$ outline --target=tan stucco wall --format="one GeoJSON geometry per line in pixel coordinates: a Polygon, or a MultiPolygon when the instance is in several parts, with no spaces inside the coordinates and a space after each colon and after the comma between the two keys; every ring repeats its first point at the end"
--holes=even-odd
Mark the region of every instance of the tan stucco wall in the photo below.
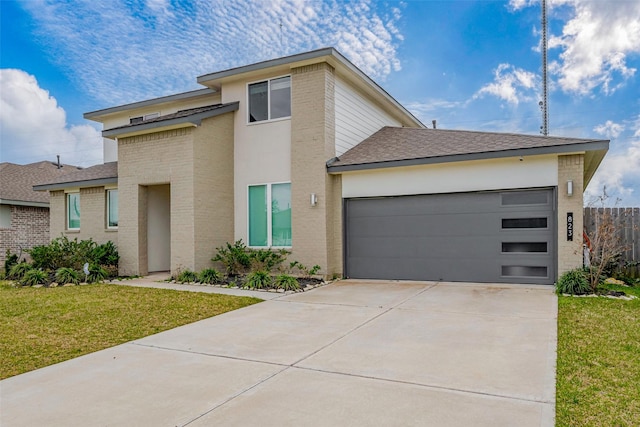
{"type": "Polygon", "coordinates": [[[80,196],[80,230],[66,230],[66,197],[64,191],[50,191],[50,238],[54,239],[62,235],[66,236],[70,239],[86,240],[91,239],[100,244],[111,241],[118,246],[118,231],[106,229],[106,190],[104,186],[98,187],[83,188],[79,190],[80,196]]]}
{"type": "Polygon", "coordinates": [[[583,196],[584,186],[583,182],[584,166],[584,154],[579,154],[558,156],[558,206],[557,210],[558,218],[558,277],[565,272],[583,266],[583,254],[582,250],[583,238],[583,196]],[[573,241],[567,241],[567,212],[572,212],[574,220],[574,234],[573,241]],[[568,196],[567,191],[567,184],[569,180],[573,181],[573,196],[568,196]]]}
{"type": "Polygon", "coordinates": [[[199,127],[173,130],[119,139],[119,161],[118,165],[120,209],[120,273],[129,275],[136,274],[148,274],[146,188],[153,185],[170,184],[171,272],[181,269],[200,270],[211,265],[210,261],[216,247],[233,239],[233,113],[204,120],[199,127]]]}
{"type": "Polygon", "coordinates": [[[292,195],[292,258],[310,266],[317,264],[322,267],[321,273],[327,276],[342,275],[341,179],[327,175],[325,162],[335,156],[335,73],[333,68],[325,62],[292,69],[291,167],[292,195]],[[313,192],[318,196],[317,206],[310,206],[310,196],[313,192]]]}

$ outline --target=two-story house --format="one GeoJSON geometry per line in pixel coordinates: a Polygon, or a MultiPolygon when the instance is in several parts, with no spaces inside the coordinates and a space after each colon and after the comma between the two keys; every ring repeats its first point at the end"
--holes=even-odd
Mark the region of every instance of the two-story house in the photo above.
{"type": "Polygon", "coordinates": [[[241,239],[252,248],[290,248],[292,257],[306,265],[320,264],[324,276],[529,283],[553,283],[558,273],[582,264],[582,193],[608,149],[608,141],[428,129],[383,89],[333,48],[327,48],[204,75],[197,78],[203,89],[85,113],[86,118],[103,123],[105,143],[105,164],[84,170],[86,176],[42,184],[35,188],[51,191],[52,233],[116,241],[121,255],[120,272],[128,275],[185,268],[198,270],[209,266],[216,247],[241,239]],[[575,234],[569,237],[566,222],[570,220],[575,234]]]}

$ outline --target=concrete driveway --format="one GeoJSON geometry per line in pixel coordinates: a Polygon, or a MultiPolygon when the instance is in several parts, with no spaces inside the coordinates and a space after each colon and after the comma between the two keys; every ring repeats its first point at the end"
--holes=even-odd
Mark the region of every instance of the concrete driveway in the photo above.
{"type": "Polygon", "coordinates": [[[346,280],[311,291],[278,298],[12,378],[0,382],[0,426],[217,426],[282,425],[339,426],[411,425],[430,426],[553,426],[554,415],[557,300],[550,287],[420,282],[364,281],[346,280]]]}

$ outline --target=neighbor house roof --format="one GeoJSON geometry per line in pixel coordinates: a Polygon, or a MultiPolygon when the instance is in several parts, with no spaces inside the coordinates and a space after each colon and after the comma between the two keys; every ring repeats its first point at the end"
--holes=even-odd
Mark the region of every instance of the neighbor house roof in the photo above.
{"type": "Polygon", "coordinates": [[[56,179],[62,176],[81,170],[80,168],[72,165],[61,165],[58,167],[57,163],[48,161],[43,161],[24,165],[20,165],[6,162],[0,163],[0,204],[4,204],[47,207],[49,204],[49,198],[48,194],[34,191],[33,186],[40,182],[56,179]]]}
{"type": "Polygon", "coordinates": [[[53,179],[46,181],[42,181],[32,188],[37,191],[58,190],[67,188],[90,187],[117,183],[117,162],[111,162],[93,166],[53,179]]]}
{"type": "Polygon", "coordinates": [[[328,162],[328,172],[337,172],[462,161],[509,157],[517,156],[582,152],[588,153],[585,160],[585,170],[592,170],[590,178],[608,150],[609,140],[584,139],[503,133],[434,129],[384,127],[339,157],[328,162]]]}
{"type": "Polygon", "coordinates": [[[203,119],[214,117],[219,115],[238,110],[239,106],[239,102],[230,102],[232,103],[218,104],[182,110],[137,123],[129,124],[105,130],[101,133],[105,137],[120,137],[131,136],[152,129],[157,130],[170,129],[184,127],[186,125],[199,126],[203,119]]]}

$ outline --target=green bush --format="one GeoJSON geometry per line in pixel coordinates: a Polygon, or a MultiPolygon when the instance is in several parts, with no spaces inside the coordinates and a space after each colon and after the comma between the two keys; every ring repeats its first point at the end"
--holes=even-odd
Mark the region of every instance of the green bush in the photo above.
{"type": "Polygon", "coordinates": [[[272,283],[272,279],[268,271],[259,270],[251,273],[247,276],[247,280],[245,286],[251,289],[262,289],[270,287],[271,283],[272,283]]]}
{"type": "Polygon", "coordinates": [[[27,286],[32,286],[44,284],[48,282],[49,278],[48,274],[44,271],[40,269],[31,269],[26,271],[24,275],[20,281],[21,284],[27,286]]]}
{"type": "Polygon", "coordinates": [[[564,294],[581,295],[589,293],[591,291],[591,287],[585,269],[579,268],[564,273],[558,280],[556,284],[556,290],[558,294],[564,294]]]}
{"type": "Polygon", "coordinates": [[[103,281],[108,278],[108,273],[106,269],[102,266],[93,264],[89,266],[89,273],[86,278],[87,283],[98,283],[103,281]]]}
{"type": "Polygon", "coordinates": [[[197,278],[197,274],[194,272],[188,269],[181,271],[177,276],[176,281],[180,283],[189,283],[196,282],[197,278]]]}
{"type": "Polygon", "coordinates": [[[301,288],[296,278],[290,275],[284,274],[279,274],[275,279],[274,284],[276,288],[286,290],[284,291],[293,290],[297,290],[301,288]]]}
{"type": "Polygon", "coordinates": [[[284,249],[275,250],[265,249],[248,249],[248,253],[250,260],[250,264],[253,271],[269,271],[280,270],[283,263],[286,259],[290,252],[284,249]]]}
{"type": "Polygon", "coordinates": [[[117,248],[111,240],[105,243],[97,246],[92,250],[91,254],[93,263],[100,265],[113,266],[118,266],[119,256],[117,248]]]}
{"type": "Polygon", "coordinates": [[[101,245],[99,245],[91,239],[78,241],[77,239],[70,240],[66,236],[62,236],[53,240],[47,245],[37,246],[27,251],[31,255],[33,267],[54,271],[62,267],[71,268],[78,271],[82,270],[85,263],[100,265],[117,265],[119,258],[116,246],[110,241],[101,245]]]}
{"type": "Polygon", "coordinates": [[[79,284],[80,280],[79,273],[71,268],[67,267],[61,267],[56,271],[55,275],[55,279],[58,284],[62,285],[70,283],[75,284],[79,284]]]}
{"type": "Polygon", "coordinates": [[[11,269],[8,275],[8,279],[16,280],[20,281],[24,276],[27,272],[33,268],[30,264],[25,262],[20,262],[22,263],[15,264],[11,269]]]}
{"type": "Polygon", "coordinates": [[[224,267],[227,275],[232,276],[236,276],[250,268],[251,260],[246,247],[241,239],[232,244],[228,243],[216,249],[217,253],[212,259],[213,262],[220,262],[224,267]]]}
{"type": "Polygon", "coordinates": [[[290,263],[290,269],[297,268],[301,274],[301,276],[305,278],[309,278],[319,272],[321,268],[319,265],[314,265],[314,266],[310,268],[297,261],[294,261],[290,263]]]}
{"type": "Polygon", "coordinates": [[[223,278],[222,274],[213,268],[208,268],[210,269],[205,269],[200,272],[198,276],[198,282],[208,284],[214,284],[222,282],[223,278]]]}
{"type": "Polygon", "coordinates": [[[12,254],[10,250],[8,249],[7,248],[6,253],[4,265],[4,272],[5,276],[9,276],[12,267],[18,263],[18,258],[19,258],[17,254],[12,254]]]}

